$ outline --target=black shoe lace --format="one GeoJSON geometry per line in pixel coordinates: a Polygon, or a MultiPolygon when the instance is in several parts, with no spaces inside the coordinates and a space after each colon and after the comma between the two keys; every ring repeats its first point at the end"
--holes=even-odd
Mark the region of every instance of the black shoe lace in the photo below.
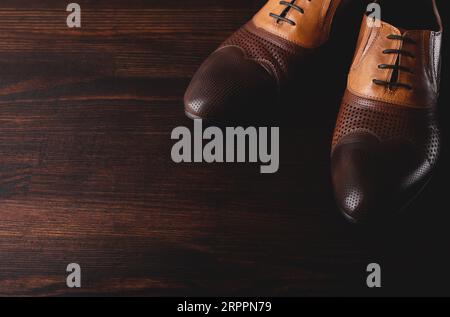
{"type": "MultiPolygon", "coordinates": [[[[281,14],[270,13],[270,17],[271,17],[277,20],[277,24],[281,21],[286,22],[294,27],[296,24],[293,20],[286,18],[286,16],[290,9],[293,9],[303,14],[305,13],[304,9],[299,6],[295,4],[296,0],[293,0],[289,2],[287,1],[280,1],[279,4],[282,5],[286,6],[286,7],[281,14]]],[[[313,0],[307,0],[310,2],[313,0]]]]}
{"type": "MultiPolygon", "coordinates": [[[[410,68],[403,66],[399,64],[399,58],[395,65],[384,64],[380,64],[378,67],[381,69],[390,69],[394,70],[394,74],[392,77],[391,81],[386,81],[375,79],[373,79],[373,83],[379,85],[386,86],[390,88],[404,88],[410,90],[414,89],[411,85],[403,83],[397,81],[398,77],[398,72],[403,71],[413,73],[413,72],[410,68]]],[[[406,56],[412,58],[416,58],[413,54],[408,51],[401,49],[387,49],[383,51],[383,54],[396,54],[400,56],[406,56]]],[[[403,42],[407,42],[411,44],[416,44],[415,41],[407,37],[399,35],[392,35],[386,37],[391,40],[398,40],[403,42]]]]}

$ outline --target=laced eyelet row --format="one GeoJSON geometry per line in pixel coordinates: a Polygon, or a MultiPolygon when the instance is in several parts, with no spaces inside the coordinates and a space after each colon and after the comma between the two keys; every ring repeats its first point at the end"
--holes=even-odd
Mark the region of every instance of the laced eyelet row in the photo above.
{"type": "MultiPolygon", "coordinates": [[[[285,22],[293,26],[296,26],[296,22],[288,18],[286,18],[286,16],[290,9],[293,9],[297,11],[302,14],[304,14],[305,10],[301,7],[295,4],[296,0],[292,0],[291,2],[285,1],[280,1],[279,4],[287,7],[286,8],[281,14],[270,13],[269,16],[275,19],[276,19],[278,24],[281,21],[285,22]]],[[[308,0],[309,3],[313,0],[308,0]]]]}
{"type": "MultiPolygon", "coordinates": [[[[412,90],[414,88],[410,85],[405,83],[394,81],[386,81],[375,79],[373,79],[373,83],[377,85],[385,86],[391,88],[404,88],[408,90],[412,90]]],[[[413,74],[414,72],[409,68],[401,65],[395,64],[394,65],[388,64],[380,64],[377,68],[385,70],[387,69],[397,71],[402,71],[407,72],[413,74]]],[[[415,58],[414,54],[408,51],[401,49],[387,49],[382,52],[384,54],[395,54],[412,58],[415,58]]],[[[405,36],[391,34],[387,38],[391,40],[396,40],[409,43],[414,45],[417,43],[412,39],[405,36]]]]}

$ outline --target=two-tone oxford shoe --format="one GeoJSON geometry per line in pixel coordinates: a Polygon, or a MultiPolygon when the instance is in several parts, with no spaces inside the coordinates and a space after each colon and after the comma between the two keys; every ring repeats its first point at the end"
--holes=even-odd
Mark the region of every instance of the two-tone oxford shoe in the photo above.
{"type": "MultiPolygon", "coordinates": [[[[368,16],[364,17],[353,63],[349,74],[347,88],[343,100],[334,135],[332,149],[332,177],[336,199],[341,210],[347,218],[353,222],[369,222],[392,217],[407,206],[421,191],[429,181],[438,160],[441,146],[439,129],[436,118],[439,89],[441,62],[442,23],[435,1],[430,0],[428,9],[433,18],[427,29],[418,29],[413,23],[406,28],[395,25],[395,20],[374,20],[368,16]]],[[[389,17],[389,7],[381,3],[383,16],[389,17]]],[[[418,27],[428,27],[425,23],[418,27]]]]}

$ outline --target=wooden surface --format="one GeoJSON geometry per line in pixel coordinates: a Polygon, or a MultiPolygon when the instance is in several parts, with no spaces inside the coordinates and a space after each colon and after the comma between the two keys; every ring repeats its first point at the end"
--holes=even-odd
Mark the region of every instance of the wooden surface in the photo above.
{"type": "MultiPolygon", "coordinates": [[[[203,59],[223,40],[250,17],[265,1],[235,0],[137,1],[81,1],[83,28],[74,31],[66,27],[66,4],[62,1],[2,0],[0,4],[0,295],[253,295],[450,295],[449,247],[448,156],[446,151],[435,177],[424,193],[400,220],[386,219],[386,224],[375,229],[356,228],[347,224],[336,210],[329,182],[329,152],[331,136],[351,54],[341,61],[328,57],[329,87],[325,93],[317,90],[315,100],[302,101],[302,91],[296,90],[286,111],[295,110],[296,116],[281,124],[281,170],[277,175],[259,176],[257,166],[231,165],[175,165],[170,158],[170,133],[174,127],[193,124],[183,115],[182,96],[190,78],[203,59]],[[366,267],[371,261],[383,265],[383,289],[376,291],[365,288],[366,267]],[[74,290],[66,288],[66,265],[73,262],[82,265],[82,289],[74,290]]],[[[449,94],[445,88],[442,98],[442,120],[447,137],[449,94]]],[[[448,88],[448,70],[446,66],[442,85],[448,88]]],[[[323,89],[318,82],[311,87],[323,89]]]]}

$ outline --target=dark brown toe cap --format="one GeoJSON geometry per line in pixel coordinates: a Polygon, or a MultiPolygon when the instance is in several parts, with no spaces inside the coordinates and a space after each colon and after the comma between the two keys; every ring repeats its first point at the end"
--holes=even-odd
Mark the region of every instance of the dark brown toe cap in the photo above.
{"type": "Polygon", "coordinates": [[[350,221],[359,223],[368,222],[377,222],[392,217],[401,210],[417,195],[427,182],[431,174],[431,167],[426,159],[421,158],[418,151],[409,142],[401,140],[391,140],[383,142],[369,133],[354,133],[343,138],[335,148],[332,155],[332,176],[335,193],[339,208],[350,221]]]}
{"type": "Polygon", "coordinates": [[[184,99],[186,112],[191,118],[212,119],[219,119],[225,116],[230,116],[245,111],[249,111],[251,107],[256,106],[260,103],[274,98],[277,88],[276,80],[265,67],[263,62],[258,62],[252,59],[247,58],[243,50],[236,46],[226,46],[213,53],[201,66],[193,78],[186,92],[184,99]]]}

